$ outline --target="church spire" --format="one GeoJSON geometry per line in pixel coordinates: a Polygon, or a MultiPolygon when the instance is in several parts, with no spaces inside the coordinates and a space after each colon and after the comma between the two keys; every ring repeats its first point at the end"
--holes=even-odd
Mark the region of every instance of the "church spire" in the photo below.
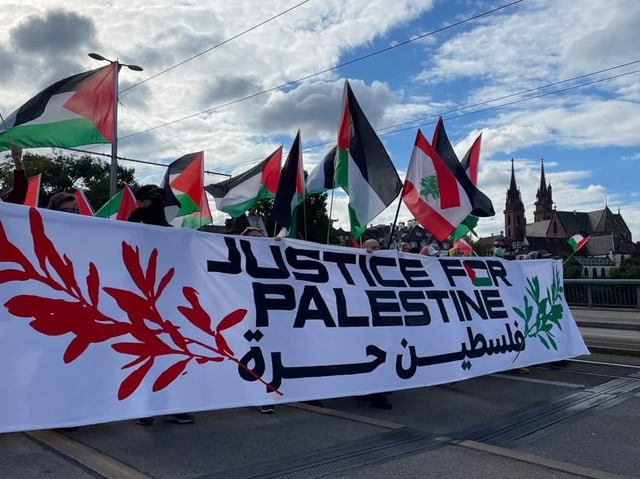
{"type": "Polygon", "coordinates": [[[515,242],[520,242],[524,240],[526,223],[524,203],[522,202],[521,195],[516,183],[514,167],[514,160],[511,158],[511,176],[510,185],[506,195],[506,200],[504,213],[505,219],[505,238],[512,243],[515,242]]]}
{"type": "Polygon", "coordinates": [[[553,207],[552,190],[551,185],[546,183],[544,167],[544,159],[541,159],[541,169],[540,184],[536,196],[534,216],[534,222],[542,221],[550,219],[553,214],[553,207]]]}
{"type": "Polygon", "coordinates": [[[516,190],[517,190],[516,182],[515,178],[514,165],[514,161],[512,157],[511,162],[511,177],[510,182],[509,191],[516,190]]]}
{"type": "Polygon", "coordinates": [[[545,178],[544,165],[544,160],[542,157],[541,162],[541,168],[540,185],[538,191],[538,196],[545,194],[547,189],[547,186],[545,178]]]}

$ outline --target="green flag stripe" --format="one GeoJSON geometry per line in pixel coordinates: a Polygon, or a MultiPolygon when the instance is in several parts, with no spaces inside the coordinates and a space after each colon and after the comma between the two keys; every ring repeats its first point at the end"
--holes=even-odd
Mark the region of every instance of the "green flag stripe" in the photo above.
{"type": "Polygon", "coordinates": [[[0,151],[10,150],[12,144],[10,138],[17,144],[24,148],[31,148],[45,146],[52,144],[63,145],[67,147],[91,144],[108,143],[109,141],[103,137],[93,123],[84,118],[77,118],[68,120],[50,123],[21,125],[10,129],[8,135],[6,131],[0,132],[0,151]]]}

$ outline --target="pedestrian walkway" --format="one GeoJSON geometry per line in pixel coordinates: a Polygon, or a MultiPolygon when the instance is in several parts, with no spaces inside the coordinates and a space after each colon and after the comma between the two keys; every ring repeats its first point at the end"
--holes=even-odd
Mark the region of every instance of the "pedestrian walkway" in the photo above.
{"type": "Polygon", "coordinates": [[[572,307],[571,311],[586,344],[592,352],[640,356],[640,310],[632,309],[606,309],[578,308],[572,307]]]}

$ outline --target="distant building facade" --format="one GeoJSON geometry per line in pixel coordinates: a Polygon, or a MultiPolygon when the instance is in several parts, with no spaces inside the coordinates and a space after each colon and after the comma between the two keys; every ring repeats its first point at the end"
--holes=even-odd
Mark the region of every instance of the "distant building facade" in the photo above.
{"type": "Polygon", "coordinates": [[[532,223],[526,223],[524,204],[515,177],[514,164],[512,159],[510,184],[507,192],[504,212],[505,228],[502,235],[481,239],[487,248],[498,238],[506,239],[508,246],[507,255],[513,258],[522,259],[531,251],[544,249],[550,252],[553,257],[568,257],[572,251],[566,239],[577,233],[591,238],[574,256],[582,267],[582,276],[586,278],[607,278],[609,269],[619,266],[622,260],[630,255],[634,249],[631,233],[620,212],[614,213],[606,205],[603,209],[589,212],[559,211],[554,206],[551,184],[546,182],[543,159],[541,163],[540,185],[537,190],[532,223]]]}

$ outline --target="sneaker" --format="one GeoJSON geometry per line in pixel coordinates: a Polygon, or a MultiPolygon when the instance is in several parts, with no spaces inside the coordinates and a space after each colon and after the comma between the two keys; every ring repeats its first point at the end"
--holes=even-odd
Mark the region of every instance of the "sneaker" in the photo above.
{"type": "Polygon", "coordinates": [[[176,414],[165,417],[165,421],[171,422],[179,424],[189,424],[194,422],[193,416],[190,414],[184,413],[180,413],[182,414],[176,414]]]}
{"type": "Polygon", "coordinates": [[[143,426],[153,425],[154,421],[154,418],[152,417],[147,417],[145,418],[140,418],[136,420],[136,423],[139,425],[145,425],[143,426]]]}
{"type": "Polygon", "coordinates": [[[260,412],[263,414],[271,414],[275,413],[275,407],[272,405],[268,405],[264,406],[260,406],[260,412]]]}
{"type": "Polygon", "coordinates": [[[529,374],[530,372],[529,368],[526,368],[522,367],[524,368],[518,368],[517,371],[518,374],[529,374]]]}

